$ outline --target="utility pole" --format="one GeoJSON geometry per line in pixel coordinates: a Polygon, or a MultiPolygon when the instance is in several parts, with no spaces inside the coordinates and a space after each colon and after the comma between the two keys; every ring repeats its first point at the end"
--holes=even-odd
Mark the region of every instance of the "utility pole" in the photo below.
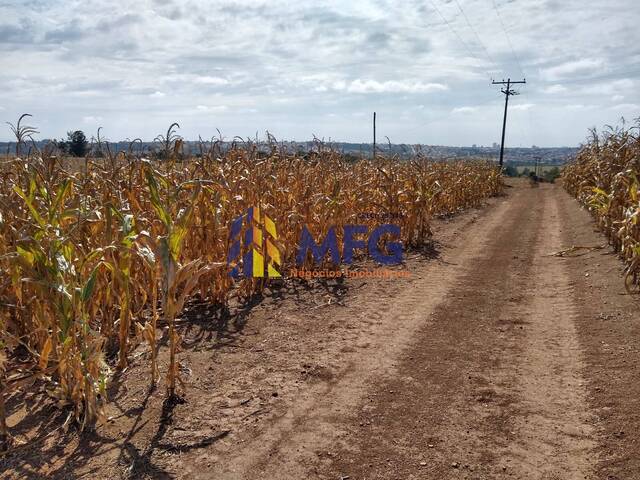
{"type": "Polygon", "coordinates": [[[507,117],[507,113],[509,96],[513,95],[517,95],[519,93],[509,87],[514,84],[526,84],[526,78],[521,81],[511,81],[510,78],[505,82],[504,80],[500,82],[492,81],[492,85],[506,85],[506,89],[501,89],[501,91],[505,96],[505,102],[503,122],[501,144],[499,165],[501,170],[503,166],[505,135],[507,117]]]}
{"type": "Polygon", "coordinates": [[[373,112],[373,159],[377,158],[376,157],[376,112],[373,112]]]}

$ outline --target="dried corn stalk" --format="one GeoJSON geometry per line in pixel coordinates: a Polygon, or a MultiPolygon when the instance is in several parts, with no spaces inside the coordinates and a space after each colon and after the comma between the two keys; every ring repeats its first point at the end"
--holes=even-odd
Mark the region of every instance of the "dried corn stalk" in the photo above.
{"type": "MultiPolygon", "coordinates": [[[[419,156],[409,161],[380,157],[375,160],[349,161],[341,154],[320,144],[303,156],[281,148],[271,136],[266,153],[250,142],[236,143],[224,151],[218,141],[202,146],[200,157],[186,158],[174,124],[158,140],[160,152],[147,158],[134,148],[114,154],[101,139],[95,147],[101,158],[90,157],[80,162],[57,158],[54,149],[46,149],[27,158],[7,157],[0,164],[0,266],[6,274],[0,277],[0,441],[7,438],[2,399],[36,375],[46,379],[51,393],[63,405],[71,406],[81,426],[99,416],[105,397],[110,368],[124,368],[135,342],[145,340],[151,348],[151,383],[158,378],[156,321],[162,317],[169,327],[168,395],[174,395],[180,382],[177,355],[181,341],[175,322],[190,299],[197,295],[202,301],[225,305],[232,294],[247,296],[262,290],[267,282],[249,279],[233,284],[226,265],[230,223],[252,206],[260,206],[277,225],[284,271],[293,264],[298,239],[305,224],[316,235],[324,234],[330,226],[365,222],[371,229],[377,223],[376,215],[390,217],[401,226],[403,244],[418,246],[431,239],[430,220],[433,216],[479,205],[485,198],[502,192],[502,180],[496,167],[482,162],[433,162],[419,156]],[[17,365],[14,353],[18,347],[29,353],[29,365],[17,365]],[[117,359],[105,360],[106,352],[117,352],[117,359]]],[[[18,123],[15,129],[20,144],[35,131],[18,123]]]]}

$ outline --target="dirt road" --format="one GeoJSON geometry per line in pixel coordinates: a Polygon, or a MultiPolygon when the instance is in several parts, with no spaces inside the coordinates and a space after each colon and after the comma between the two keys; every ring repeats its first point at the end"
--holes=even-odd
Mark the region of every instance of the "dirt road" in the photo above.
{"type": "MultiPolygon", "coordinates": [[[[74,432],[49,436],[31,449],[10,456],[4,463],[6,477],[113,478],[286,479],[290,478],[355,479],[640,479],[640,445],[635,437],[640,426],[640,322],[637,298],[625,294],[621,276],[622,264],[607,248],[587,250],[585,255],[565,257],[550,255],[575,245],[598,246],[607,243],[593,228],[591,218],[558,186],[531,187],[520,182],[486,208],[436,223],[437,250],[411,253],[406,263],[412,278],[396,280],[372,279],[310,285],[298,284],[272,291],[257,305],[237,307],[230,325],[215,320],[215,311],[196,312],[184,328],[183,372],[190,385],[185,404],[162,408],[162,392],[147,394],[147,354],[141,346],[137,362],[112,389],[111,421],[78,439],[74,432]]],[[[21,424],[17,414],[13,427],[27,438],[38,426],[21,424]]]]}

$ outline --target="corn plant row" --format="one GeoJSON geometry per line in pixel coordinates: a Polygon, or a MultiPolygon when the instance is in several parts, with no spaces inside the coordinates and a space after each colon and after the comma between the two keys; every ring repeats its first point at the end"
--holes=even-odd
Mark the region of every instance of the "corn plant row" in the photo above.
{"type": "Polygon", "coordinates": [[[190,298],[226,306],[233,296],[245,298],[261,291],[270,280],[256,279],[232,280],[226,261],[231,221],[257,205],[277,224],[283,271],[294,262],[297,240],[304,225],[318,237],[330,227],[360,222],[375,226],[371,213],[398,219],[404,246],[419,246],[430,240],[430,218],[481,204],[483,200],[502,191],[500,173],[494,166],[479,162],[432,162],[418,156],[411,160],[385,159],[349,161],[341,154],[321,144],[305,155],[290,153],[271,139],[267,152],[250,142],[237,142],[222,151],[218,142],[202,144],[201,154],[186,159],[181,153],[182,143],[173,126],[159,140],[160,152],[153,155],[128,152],[113,153],[101,144],[93,147],[102,154],[73,162],[58,156],[54,147],[24,155],[25,144],[16,149],[17,155],[1,161],[0,177],[0,341],[0,440],[9,440],[4,411],[5,399],[35,381],[43,382],[62,407],[67,408],[81,427],[100,417],[107,394],[107,383],[113,371],[127,367],[132,350],[143,342],[150,344],[150,384],[155,384],[159,378],[156,354],[159,322],[169,330],[169,364],[165,382],[170,397],[182,386],[176,356],[181,339],[175,325],[190,298]]]}
{"type": "Polygon", "coordinates": [[[624,125],[618,128],[609,127],[601,135],[592,130],[590,139],[581,149],[573,162],[563,169],[563,181],[565,188],[592,212],[602,230],[607,236],[611,244],[626,262],[625,285],[629,292],[636,288],[640,279],[640,201],[639,197],[640,157],[640,139],[638,135],[638,126],[629,128],[624,125]]]}

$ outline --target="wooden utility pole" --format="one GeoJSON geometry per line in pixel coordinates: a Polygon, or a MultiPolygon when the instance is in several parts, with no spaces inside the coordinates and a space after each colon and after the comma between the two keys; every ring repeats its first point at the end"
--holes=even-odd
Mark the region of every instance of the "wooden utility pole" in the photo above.
{"type": "Polygon", "coordinates": [[[373,112],[373,157],[375,160],[376,156],[376,112],[373,112]]]}
{"type": "Polygon", "coordinates": [[[508,104],[509,96],[513,95],[517,95],[519,93],[509,87],[514,84],[526,84],[526,78],[521,81],[511,81],[510,78],[505,82],[504,80],[500,82],[492,81],[492,85],[506,85],[506,89],[501,89],[501,93],[505,94],[505,102],[503,122],[501,142],[499,165],[502,170],[503,164],[504,150],[505,136],[508,104]]]}

